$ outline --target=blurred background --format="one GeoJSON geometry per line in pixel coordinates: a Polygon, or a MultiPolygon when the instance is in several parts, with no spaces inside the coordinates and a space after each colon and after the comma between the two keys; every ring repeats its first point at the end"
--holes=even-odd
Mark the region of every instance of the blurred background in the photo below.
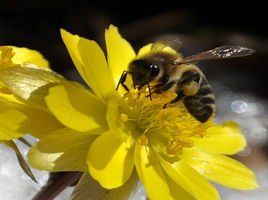
{"type": "MultiPolygon", "coordinates": [[[[11,0],[5,1],[1,0],[0,5],[0,45],[11,45],[27,47],[40,51],[50,62],[53,69],[73,80],[82,81],[79,77],[60,37],[59,29],[64,28],[71,32],[98,41],[104,50],[104,30],[110,23],[118,26],[122,35],[137,49],[160,35],[173,33],[178,34],[183,42],[181,51],[185,56],[198,52],[210,49],[223,44],[231,44],[242,45],[256,49],[256,53],[249,57],[224,61],[211,61],[201,62],[197,65],[202,69],[213,87],[217,98],[217,119],[220,123],[228,119],[232,119],[241,125],[248,140],[249,146],[236,157],[256,172],[261,188],[251,192],[241,192],[219,187],[223,199],[234,200],[239,198],[243,200],[252,199],[265,199],[268,195],[268,108],[268,41],[266,23],[267,16],[266,6],[256,1],[248,3],[244,2],[236,5],[232,2],[224,1],[215,1],[211,3],[202,1],[168,1],[147,3],[136,1],[99,0],[95,2],[86,1],[56,0],[37,1],[31,0],[11,0]]],[[[41,187],[32,182],[19,171],[15,173],[13,168],[18,166],[12,154],[7,160],[3,157],[12,153],[1,146],[0,151],[0,190],[7,200],[23,199],[29,200],[41,187]],[[13,185],[20,185],[20,190],[14,191],[13,185]]],[[[44,184],[47,177],[46,173],[38,173],[38,177],[42,180],[40,184],[44,184]]],[[[22,145],[21,147],[26,153],[27,149],[22,145]]],[[[58,199],[68,199],[66,195],[58,199]]]]}

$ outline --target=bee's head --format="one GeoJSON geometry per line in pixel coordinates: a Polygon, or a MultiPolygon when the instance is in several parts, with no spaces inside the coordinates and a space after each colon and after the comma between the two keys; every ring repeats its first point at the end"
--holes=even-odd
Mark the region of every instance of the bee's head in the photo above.
{"type": "Polygon", "coordinates": [[[159,66],[155,64],[151,63],[146,60],[142,59],[137,59],[139,60],[135,60],[129,64],[129,74],[131,75],[134,87],[135,88],[141,89],[144,85],[148,84],[155,79],[158,75],[160,71],[159,66]]]}

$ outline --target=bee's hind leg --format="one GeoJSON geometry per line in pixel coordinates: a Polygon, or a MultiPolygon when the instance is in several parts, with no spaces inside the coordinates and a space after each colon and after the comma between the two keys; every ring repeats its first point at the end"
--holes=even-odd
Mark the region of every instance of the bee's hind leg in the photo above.
{"type": "Polygon", "coordinates": [[[152,100],[151,95],[154,93],[159,94],[164,92],[171,88],[176,82],[177,81],[170,81],[172,82],[167,82],[169,83],[162,85],[164,84],[161,84],[157,85],[152,88],[151,88],[149,83],[148,85],[149,93],[150,94],[145,97],[150,97],[150,100],[152,100]]]}
{"type": "Polygon", "coordinates": [[[202,80],[200,74],[196,73],[189,72],[191,73],[186,74],[185,72],[184,76],[185,76],[179,84],[181,85],[181,88],[176,92],[177,96],[177,97],[170,102],[164,105],[164,109],[165,108],[170,104],[176,103],[178,101],[182,99],[186,96],[192,96],[199,90],[199,86],[202,80]],[[192,82],[192,81],[196,81],[198,82],[197,85],[190,85],[186,88],[184,87],[188,84],[192,82]]]}
{"type": "Polygon", "coordinates": [[[175,94],[177,94],[176,98],[171,101],[170,102],[165,104],[163,107],[164,108],[165,108],[170,104],[176,103],[177,102],[183,98],[184,96],[185,98],[185,96],[182,90],[179,91],[175,94]]]}

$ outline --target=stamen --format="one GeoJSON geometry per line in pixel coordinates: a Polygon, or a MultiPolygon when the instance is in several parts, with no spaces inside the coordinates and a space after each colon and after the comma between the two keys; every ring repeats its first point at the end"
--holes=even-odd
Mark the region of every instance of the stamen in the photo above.
{"type": "Polygon", "coordinates": [[[124,113],[121,113],[120,116],[120,120],[124,122],[128,121],[128,115],[124,113]]]}
{"type": "Polygon", "coordinates": [[[182,138],[184,139],[170,139],[169,142],[166,147],[167,149],[167,153],[171,155],[175,155],[181,152],[183,148],[189,148],[193,146],[193,141],[191,139],[187,138],[182,138]]]}
{"type": "Polygon", "coordinates": [[[148,137],[145,135],[141,135],[138,139],[140,145],[147,145],[149,142],[148,137]]]}
{"type": "Polygon", "coordinates": [[[180,142],[177,141],[179,140],[174,140],[176,141],[169,141],[169,142],[166,147],[167,149],[167,153],[171,155],[175,155],[182,150],[182,146],[180,142]]]}
{"type": "Polygon", "coordinates": [[[207,129],[214,124],[212,120],[205,123],[201,123],[192,116],[184,106],[182,102],[178,102],[177,104],[173,104],[164,109],[164,105],[169,102],[175,97],[173,93],[157,95],[155,95],[151,101],[146,95],[146,91],[138,91],[132,89],[129,93],[122,97],[121,103],[119,103],[121,111],[119,115],[121,121],[125,122],[125,126],[129,128],[133,137],[136,138],[139,145],[149,145],[149,138],[156,136],[160,136],[165,139],[161,142],[163,146],[162,147],[168,155],[173,156],[177,155],[182,152],[183,148],[189,148],[193,146],[193,142],[192,137],[203,137],[208,136],[207,129]]]}
{"type": "Polygon", "coordinates": [[[0,66],[12,66],[16,65],[12,62],[12,59],[15,54],[12,49],[13,48],[2,46],[4,47],[0,47],[0,66]]]}

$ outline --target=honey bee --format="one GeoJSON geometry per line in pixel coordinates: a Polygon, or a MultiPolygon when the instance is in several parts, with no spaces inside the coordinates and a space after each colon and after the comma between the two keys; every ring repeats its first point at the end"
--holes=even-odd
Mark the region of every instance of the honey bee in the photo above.
{"type": "Polygon", "coordinates": [[[167,104],[173,104],[181,100],[191,115],[201,122],[206,122],[215,112],[215,96],[209,83],[202,71],[195,65],[192,63],[205,60],[216,60],[234,58],[247,56],[253,54],[255,50],[241,46],[231,45],[225,45],[206,51],[182,58],[178,51],[178,50],[181,45],[181,41],[176,37],[158,41],[152,44],[150,52],[146,55],[131,62],[128,67],[128,70],[123,72],[116,89],[117,90],[121,84],[128,93],[129,89],[125,83],[128,74],[131,76],[134,88],[141,90],[144,86],[148,86],[150,100],[152,94],[155,93],[160,94],[164,92],[174,92],[177,94],[176,98],[167,104]],[[170,47],[178,53],[170,53],[163,50],[165,47],[170,47]]]}

